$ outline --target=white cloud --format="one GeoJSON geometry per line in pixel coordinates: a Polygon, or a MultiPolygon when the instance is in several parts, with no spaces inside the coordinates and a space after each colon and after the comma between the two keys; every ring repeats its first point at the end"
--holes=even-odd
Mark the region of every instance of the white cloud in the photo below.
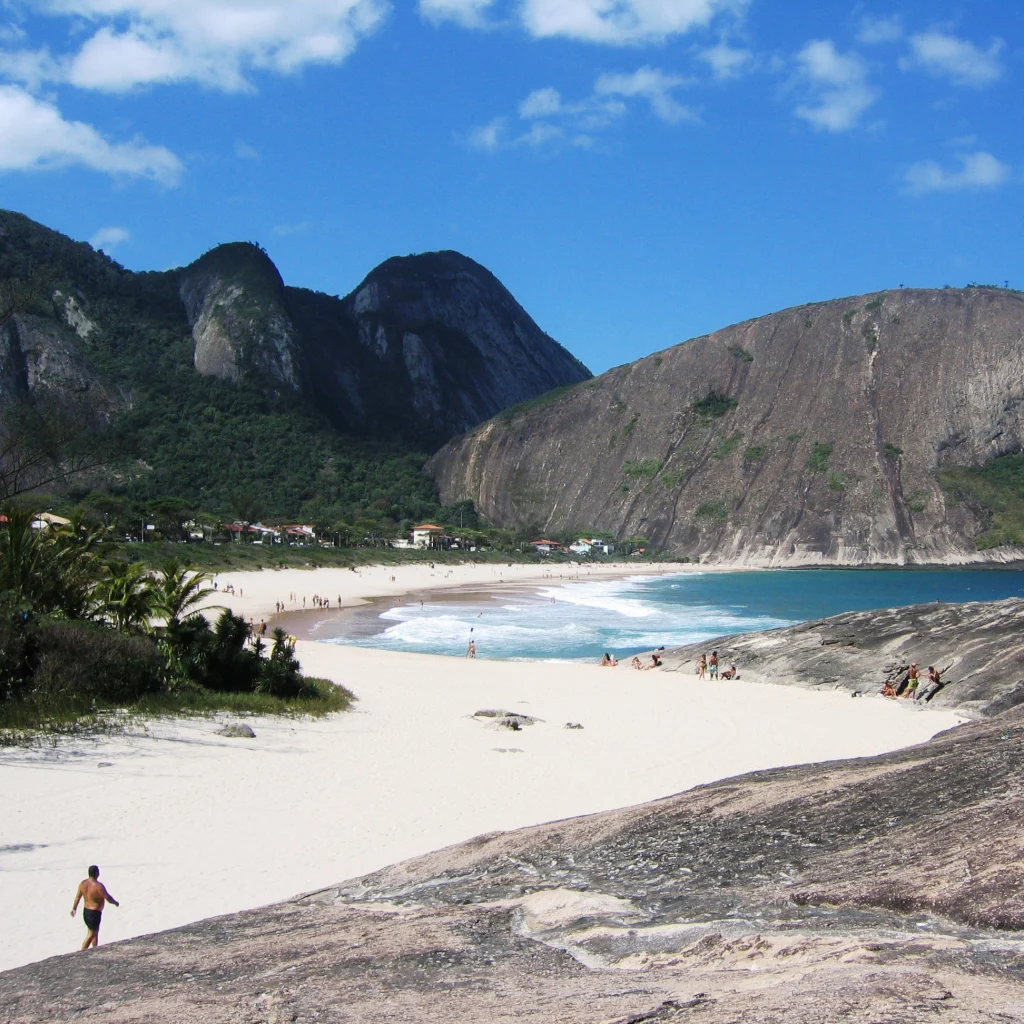
{"type": "Polygon", "coordinates": [[[507,133],[507,119],[503,117],[497,117],[485,125],[475,128],[469,133],[468,142],[471,148],[477,149],[486,152],[494,152],[502,147],[507,133]]]}
{"type": "Polygon", "coordinates": [[[183,169],[180,159],[164,147],[149,145],[138,139],[125,143],[111,143],[92,127],[84,123],[65,120],[54,106],[35,97],[17,86],[0,85],[0,170],[41,170],[77,165],[101,172],[120,176],[149,178],[169,187],[178,183],[183,169]]]}
{"type": "Polygon", "coordinates": [[[114,92],[152,84],[191,81],[231,91],[249,88],[248,76],[259,69],[288,74],[311,64],[340,62],[352,51],[360,39],[376,29],[390,10],[388,0],[155,0],[45,0],[44,13],[71,17],[75,25],[97,26],[77,52],[64,56],[51,77],[60,77],[79,87],[114,92]]]}
{"type": "Polygon", "coordinates": [[[973,154],[960,156],[960,169],[950,171],[934,161],[923,161],[910,166],[904,177],[905,191],[912,195],[921,195],[930,193],[990,189],[1006,183],[1011,178],[1011,168],[987,152],[981,151],[973,154]]]}
{"type": "Polygon", "coordinates": [[[116,226],[101,227],[89,240],[89,244],[95,249],[104,251],[109,255],[113,253],[117,247],[131,240],[132,234],[128,229],[116,226]]]}
{"type": "Polygon", "coordinates": [[[530,119],[555,116],[563,112],[563,103],[560,93],[552,87],[546,87],[532,92],[520,103],[519,114],[524,119],[530,119]]]}
{"type": "Polygon", "coordinates": [[[900,62],[904,70],[918,68],[938,77],[947,77],[955,85],[975,87],[985,87],[1002,77],[1003,69],[998,57],[1003,47],[1002,40],[993,40],[987,50],[982,50],[970,42],[939,31],[932,31],[912,36],[910,40],[911,57],[900,62]]]}
{"type": "Polygon", "coordinates": [[[856,35],[857,40],[863,44],[870,45],[897,42],[905,36],[902,20],[899,15],[893,15],[889,17],[880,17],[866,16],[862,18],[856,35]]]}
{"type": "Polygon", "coordinates": [[[33,91],[38,90],[43,83],[59,77],[62,73],[59,65],[52,57],[47,49],[25,50],[0,51],[0,78],[20,83],[33,91]]]}
{"type": "Polygon", "coordinates": [[[494,0],[419,0],[419,9],[422,16],[433,22],[453,21],[466,27],[479,27],[485,24],[484,15],[493,4],[494,0]]]}
{"type": "Polygon", "coordinates": [[[234,151],[236,158],[246,160],[260,160],[260,153],[256,148],[241,140],[237,140],[234,147],[234,151]]]}
{"type": "Polygon", "coordinates": [[[519,120],[529,122],[529,128],[517,133],[507,117],[498,117],[471,132],[467,138],[471,147],[488,152],[520,146],[539,148],[556,143],[568,143],[579,148],[592,148],[597,141],[596,136],[609,130],[630,112],[630,101],[645,100],[659,119],[671,124],[697,119],[697,115],[674,98],[672,91],[688,83],[687,79],[648,66],[631,73],[604,74],[598,77],[590,95],[578,101],[567,101],[554,86],[533,90],[518,106],[519,120]]]}
{"type": "Polygon", "coordinates": [[[696,119],[696,113],[677,102],[672,95],[671,91],[687,82],[681,77],[667,74],[657,69],[645,67],[631,74],[604,74],[597,81],[594,92],[598,96],[620,96],[628,98],[640,97],[648,100],[654,113],[661,119],[669,123],[678,123],[682,121],[696,119]]]}
{"type": "Polygon", "coordinates": [[[864,112],[878,99],[879,93],[868,84],[866,62],[856,53],[840,54],[831,40],[816,40],[808,43],[797,56],[797,63],[801,79],[811,90],[814,102],[796,107],[797,115],[819,129],[834,132],[847,131],[855,126],[864,112]]]}
{"type": "Polygon", "coordinates": [[[522,0],[521,14],[525,26],[530,33],[538,37],[562,36],[585,41],[609,44],[621,44],[656,41],[708,26],[719,13],[742,9],[745,0],[522,0]]]}
{"type": "Polygon", "coordinates": [[[722,41],[717,45],[700,50],[697,54],[698,59],[707,64],[717,80],[724,80],[736,78],[753,63],[753,55],[749,50],[732,47],[722,41]]]}

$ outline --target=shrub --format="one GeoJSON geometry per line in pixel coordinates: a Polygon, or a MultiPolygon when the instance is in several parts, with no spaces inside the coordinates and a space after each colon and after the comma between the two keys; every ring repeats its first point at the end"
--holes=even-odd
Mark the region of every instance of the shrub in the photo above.
{"type": "Polygon", "coordinates": [[[743,456],[745,462],[752,463],[756,462],[763,458],[767,451],[766,445],[753,445],[746,448],[743,456]]]}
{"type": "Polygon", "coordinates": [[[865,311],[870,312],[880,309],[884,303],[885,299],[885,293],[868,302],[865,306],[865,311]]]}
{"type": "Polygon", "coordinates": [[[122,634],[98,624],[51,619],[38,621],[39,664],[32,678],[31,690],[27,695],[38,704],[52,704],[88,707],[94,705],[119,706],[133,703],[160,690],[164,679],[165,661],[152,639],[122,634]]]}
{"type": "Polygon", "coordinates": [[[725,459],[736,451],[743,437],[742,432],[735,432],[727,438],[720,442],[716,449],[712,454],[712,458],[719,460],[725,459]]]}
{"type": "Polygon", "coordinates": [[[719,522],[725,521],[728,516],[728,507],[724,501],[712,501],[704,503],[697,508],[695,513],[698,517],[708,519],[719,522]]]}
{"type": "Polygon", "coordinates": [[[827,472],[829,468],[829,460],[833,451],[833,445],[817,441],[813,445],[807,460],[807,466],[812,472],[819,473],[827,472]]]}
{"type": "Polygon", "coordinates": [[[685,475],[683,471],[670,471],[661,474],[660,481],[665,488],[673,489],[681,483],[685,475]]]}
{"type": "Polygon", "coordinates": [[[638,477],[650,479],[656,476],[661,466],[661,462],[656,459],[645,459],[641,460],[632,460],[625,462],[623,469],[626,475],[632,477],[638,477]]]}
{"type": "Polygon", "coordinates": [[[903,454],[903,450],[901,448],[890,443],[885,443],[883,449],[883,454],[885,458],[898,458],[903,454]]]}
{"type": "Polygon", "coordinates": [[[828,486],[830,490],[838,492],[845,491],[846,486],[842,476],[840,473],[833,472],[829,474],[828,481],[828,486]]]}
{"type": "Polygon", "coordinates": [[[722,418],[739,404],[737,400],[713,389],[702,399],[692,404],[693,411],[699,416],[707,418],[722,418]]]}
{"type": "Polygon", "coordinates": [[[754,358],[752,354],[741,346],[737,345],[733,345],[728,348],[729,354],[743,362],[752,362],[754,358]]]}

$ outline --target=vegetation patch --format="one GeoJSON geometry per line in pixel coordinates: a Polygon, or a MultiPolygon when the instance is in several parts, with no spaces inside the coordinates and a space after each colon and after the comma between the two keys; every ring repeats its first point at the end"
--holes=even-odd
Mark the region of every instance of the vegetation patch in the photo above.
{"type": "Polygon", "coordinates": [[[673,489],[679,486],[685,476],[684,471],[668,471],[661,474],[660,481],[665,488],[673,489]]]}
{"type": "Polygon", "coordinates": [[[843,314],[842,319],[845,324],[849,324],[855,316],[857,311],[853,309],[848,310],[843,314]]]}
{"type": "Polygon", "coordinates": [[[888,459],[895,459],[903,455],[903,449],[890,443],[885,443],[883,447],[883,456],[888,459]]]}
{"type": "Polygon", "coordinates": [[[762,444],[748,446],[743,453],[744,462],[749,463],[755,463],[761,460],[767,452],[767,446],[762,444]]]}
{"type": "Polygon", "coordinates": [[[635,413],[629,422],[625,426],[623,429],[623,433],[626,438],[631,437],[635,430],[637,424],[640,418],[640,413],[635,413]]]}
{"type": "Polygon", "coordinates": [[[977,549],[982,550],[1005,545],[1024,545],[1024,454],[1001,456],[981,468],[956,467],[940,471],[937,475],[938,481],[952,501],[962,501],[975,511],[987,525],[974,539],[977,549]]]}
{"type": "Polygon", "coordinates": [[[663,362],[663,357],[660,355],[655,355],[653,358],[653,362],[656,367],[660,367],[663,362]]]}
{"type": "Polygon", "coordinates": [[[831,491],[842,492],[846,490],[846,485],[842,473],[830,472],[828,478],[828,486],[831,491]]]}
{"type": "Polygon", "coordinates": [[[571,384],[562,386],[506,409],[495,418],[501,422],[511,422],[529,413],[540,411],[554,404],[568,393],[578,386],[578,384],[571,384]]]}
{"type": "Polygon", "coordinates": [[[744,436],[742,432],[735,432],[727,438],[721,441],[718,445],[716,449],[712,454],[712,458],[719,460],[725,459],[734,453],[738,448],[744,436]]]}
{"type": "Polygon", "coordinates": [[[752,362],[754,358],[752,354],[741,346],[737,345],[733,345],[728,348],[729,354],[743,362],[752,362]]]}
{"type": "Polygon", "coordinates": [[[806,464],[811,471],[817,473],[824,473],[828,471],[830,467],[830,460],[833,450],[833,445],[817,441],[813,445],[806,464]]]}
{"type": "Polygon", "coordinates": [[[631,460],[626,462],[622,468],[627,476],[650,479],[656,476],[661,466],[661,462],[656,459],[644,459],[642,460],[631,460]]]}
{"type": "Polygon", "coordinates": [[[702,399],[694,403],[692,409],[699,416],[705,418],[722,418],[739,405],[737,400],[716,390],[712,390],[702,399]]]}
{"type": "Polygon", "coordinates": [[[884,293],[869,302],[864,307],[866,312],[871,312],[880,309],[884,303],[886,297],[884,293]]]}
{"type": "Polygon", "coordinates": [[[792,433],[786,436],[787,442],[794,443],[799,441],[803,439],[804,434],[801,430],[801,432],[792,433]]]}
{"type": "Polygon", "coordinates": [[[695,515],[700,518],[718,522],[724,522],[728,516],[728,506],[723,500],[705,502],[696,508],[695,515]]]}

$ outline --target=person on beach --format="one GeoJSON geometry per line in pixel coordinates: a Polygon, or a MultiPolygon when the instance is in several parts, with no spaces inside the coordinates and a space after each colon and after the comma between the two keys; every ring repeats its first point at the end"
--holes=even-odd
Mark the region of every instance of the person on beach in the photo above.
{"type": "Polygon", "coordinates": [[[98,946],[98,937],[103,909],[106,902],[119,906],[119,902],[110,895],[103,884],[97,880],[100,872],[98,866],[92,864],[88,869],[88,877],[81,882],[76,893],[70,916],[75,917],[80,902],[84,900],[83,919],[88,931],[86,939],[81,947],[83,951],[91,946],[98,946]]]}
{"type": "Polygon", "coordinates": [[[706,654],[702,654],[698,662],[697,669],[697,675],[699,680],[703,680],[706,679],[707,671],[707,658],[706,654]]]}
{"type": "Polygon", "coordinates": [[[640,656],[634,656],[631,662],[632,668],[636,670],[643,670],[644,667],[639,657],[640,656]]]}
{"type": "Polygon", "coordinates": [[[709,663],[709,679],[719,679],[719,665],[718,652],[713,650],[709,663]]]}
{"type": "Polygon", "coordinates": [[[471,659],[475,659],[476,655],[476,651],[475,640],[471,639],[468,644],[466,655],[466,657],[471,659]]]}
{"type": "Polygon", "coordinates": [[[657,668],[661,666],[661,661],[659,655],[656,653],[651,653],[651,664],[649,667],[650,669],[657,668]]]}
{"type": "Polygon", "coordinates": [[[740,678],[739,676],[736,665],[733,664],[727,669],[721,672],[721,679],[731,680],[740,678]]]}
{"type": "Polygon", "coordinates": [[[908,673],[906,685],[901,695],[904,698],[914,698],[919,684],[919,672],[917,663],[911,663],[908,673]]]}

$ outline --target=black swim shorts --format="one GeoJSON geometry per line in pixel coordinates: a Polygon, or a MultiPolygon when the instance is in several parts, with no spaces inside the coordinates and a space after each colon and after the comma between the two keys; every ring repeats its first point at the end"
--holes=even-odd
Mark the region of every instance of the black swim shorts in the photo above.
{"type": "Polygon", "coordinates": [[[83,919],[86,926],[90,931],[98,931],[101,922],[102,911],[86,908],[83,912],[83,919]]]}

